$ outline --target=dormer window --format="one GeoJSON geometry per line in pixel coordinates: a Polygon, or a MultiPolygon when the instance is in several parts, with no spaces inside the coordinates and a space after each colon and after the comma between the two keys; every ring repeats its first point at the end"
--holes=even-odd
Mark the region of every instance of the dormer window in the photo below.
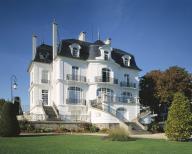
{"type": "Polygon", "coordinates": [[[130,63],[131,57],[127,55],[126,55],[122,57],[124,65],[126,66],[130,66],[130,63]]]}
{"type": "Polygon", "coordinates": [[[79,57],[80,55],[80,50],[81,48],[79,44],[73,43],[75,44],[71,44],[69,47],[71,50],[71,55],[74,57],[79,57]]]}
{"type": "Polygon", "coordinates": [[[109,60],[109,52],[108,51],[104,51],[104,60],[109,60]]]}
{"type": "Polygon", "coordinates": [[[127,67],[128,65],[128,58],[125,58],[124,61],[124,63],[127,67]]]}
{"type": "Polygon", "coordinates": [[[75,47],[74,46],[72,53],[73,57],[79,57],[78,54],[79,56],[78,52],[78,49],[75,47]]]}

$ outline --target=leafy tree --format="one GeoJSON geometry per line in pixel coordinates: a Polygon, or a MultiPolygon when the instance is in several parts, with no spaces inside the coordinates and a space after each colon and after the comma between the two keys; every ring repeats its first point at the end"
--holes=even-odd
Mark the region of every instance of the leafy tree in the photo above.
{"type": "Polygon", "coordinates": [[[158,97],[160,98],[160,102],[163,103],[167,103],[169,106],[173,100],[173,97],[176,92],[180,92],[185,94],[184,95],[190,100],[192,99],[192,76],[183,68],[181,68],[177,66],[173,66],[166,70],[160,77],[159,83],[157,85],[158,97]]]}
{"type": "Polygon", "coordinates": [[[162,119],[166,118],[167,109],[171,104],[172,100],[173,102],[173,97],[176,92],[180,92],[184,94],[189,100],[192,100],[192,75],[189,73],[183,68],[181,68],[177,66],[173,66],[164,71],[155,70],[148,73],[141,78],[140,87],[140,103],[146,106],[150,106],[150,107],[153,112],[158,114],[158,118],[155,118],[159,121],[163,120],[159,117],[161,116],[165,117],[162,119]]]}
{"type": "Polygon", "coordinates": [[[158,112],[159,108],[159,103],[157,84],[159,83],[160,77],[162,73],[162,72],[158,70],[153,70],[155,71],[152,71],[146,74],[146,75],[141,78],[140,83],[140,100],[141,104],[145,106],[149,106],[151,110],[152,111],[156,113],[158,112]]]}
{"type": "Polygon", "coordinates": [[[8,102],[7,102],[3,105],[0,115],[0,136],[15,136],[19,134],[20,132],[20,130],[18,120],[17,120],[15,111],[14,106],[12,103],[8,102]]]}
{"type": "Polygon", "coordinates": [[[176,141],[189,139],[191,134],[190,135],[191,127],[191,120],[190,103],[188,99],[183,94],[178,92],[174,96],[174,98],[168,114],[168,118],[166,122],[165,129],[166,136],[171,140],[175,140],[176,141]]]}

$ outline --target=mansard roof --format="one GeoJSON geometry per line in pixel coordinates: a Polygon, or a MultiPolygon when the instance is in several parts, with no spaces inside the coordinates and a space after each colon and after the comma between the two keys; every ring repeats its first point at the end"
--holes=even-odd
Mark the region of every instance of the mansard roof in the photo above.
{"type": "Polygon", "coordinates": [[[52,62],[53,58],[52,46],[44,44],[41,44],[41,45],[37,47],[36,52],[36,54],[34,60],[35,62],[50,63],[52,62]]]}
{"type": "MultiPolygon", "coordinates": [[[[62,40],[59,45],[58,51],[57,55],[60,56],[67,57],[75,59],[86,60],[93,60],[100,56],[101,54],[99,48],[100,47],[106,44],[100,40],[98,40],[93,43],[89,42],[82,41],[75,39],[65,39],[67,40],[62,40]],[[69,46],[74,43],[78,44],[81,46],[80,53],[79,57],[73,57],[71,53],[71,50],[69,46]]],[[[112,59],[118,64],[123,67],[125,67],[133,69],[140,70],[138,66],[137,66],[133,55],[124,51],[119,49],[113,48],[111,55],[112,59]],[[130,66],[125,66],[123,63],[122,55],[123,56],[125,55],[129,55],[131,58],[130,62],[130,66]]],[[[37,47],[37,52],[34,61],[46,63],[51,63],[53,59],[52,56],[52,46],[46,45],[47,44],[43,44],[37,47]]]]}

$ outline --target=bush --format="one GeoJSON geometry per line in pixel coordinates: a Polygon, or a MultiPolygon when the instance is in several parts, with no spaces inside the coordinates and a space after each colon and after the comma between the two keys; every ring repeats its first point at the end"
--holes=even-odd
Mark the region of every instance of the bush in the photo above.
{"type": "Polygon", "coordinates": [[[113,141],[129,141],[130,139],[128,132],[124,129],[122,128],[115,128],[110,130],[109,129],[109,133],[108,138],[112,140],[113,141]]]}
{"type": "Polygon", "coordinates": [[[102,133],[109,133],[109,129],[107,128],[103,128],[99,131],[102,133]]]}
{"type": "Polygon", "coordinates": [[[94,125],[90,125],[89,130],[89,131],[93,133],[98,132],[99,132],[99,128],[98,127],[94,125]]]}
{"type": "Polygon", "coordinates": [[[15,136],[19,134],[20,132],[19,124],[17,119],[16,117],[15,108],[14,110],[14,105],[11,103],[5,102],[1,110],[0,121],[0,136],[15,136]]]}
{"type": "Polygon", "coordinates": [[[168,113],[168,118],[166,122],[165,129],[165,133],[166,135],[170,140],[181,141],[189,139],[191,134],[191,119],[190,104],[189,100],[182,94],[180,93],[176,93],[174,96],[174,98],[172,104],[168,113]]]}
{"type": "Polygon", "coordinates": [[[157,133],[164,132],[163,127],[159,126],[161,125],[156,122],[152,122],[148,127],[148,131],[149,131],[153,133],[157,133]]]}

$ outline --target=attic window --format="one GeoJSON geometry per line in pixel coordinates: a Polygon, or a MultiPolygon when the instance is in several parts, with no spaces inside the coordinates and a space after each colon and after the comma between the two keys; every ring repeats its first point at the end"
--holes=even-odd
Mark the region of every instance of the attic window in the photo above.
{"type": "Polygon", "coordinates": [[[104,51],[104,60],[109,60],[109,52],[108,51],[104,51]]]}
{"type": "Polygon", "coordinates": [[[125,58],[124,61],[124,63],[127,67],[128,65],[128,58],[125,58]]]}
{"type": "Polygon", "coordinates": [[[126,66],[130,66],[130,62],[131,58],[130,56],[126,56],[122,57],[123,59],[124,65],[126,66]]]}
{"type": "Polygon", "coordinates": [[[73,47],[72,55],[75,57],[79,57],[79,52],[77,48],[75,47],[73,47]]]}
{"type": "Polygon", "coordinates": [[[73,43],[75,44],[71,44],[69,47],[71,51],[71,55],[74,57],[79,57],[80,53],[81,46],[79,44],[73,43]]]}

